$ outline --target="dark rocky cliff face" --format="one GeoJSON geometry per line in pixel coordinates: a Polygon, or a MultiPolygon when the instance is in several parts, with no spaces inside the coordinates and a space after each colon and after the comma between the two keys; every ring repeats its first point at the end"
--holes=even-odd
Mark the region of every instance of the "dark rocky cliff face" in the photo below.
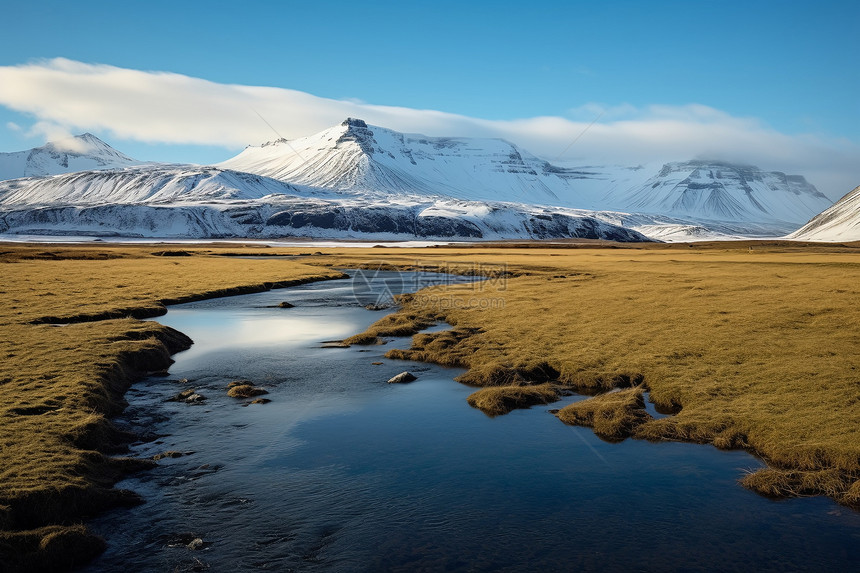
{"type": "Polygon", "coordinates": [[[337,144],[349,142],[354,142],[359,145],[363,152],[369,155],[374,154],[374,149],[373,145],[376,143],[373,137],[373,133],[368,127],[364,120],[352,118],[349,118],[340,124],[348,128],[341,137],[337,139],[337,144]]]}
{"type": "Polygon", "coordinates": [[[387,207],[376,205],[350,205],[298,199],[275,204],[248,204],[225,208],[211,205],[167,206],[139,205],[107,205],[84,207],[47,207],[0,212],[0,232],[35,234],[75,234],[113,236],[185,236],[199,238],[218,238],[233,237],[266,238],[291,236],[383,238],[401,240],[415,239],[475,239],[503,237],[545,239],[577,238],[625,241],[648,241],[641,233],[589,217],[575,216],[562,213],[533,214],[509,208],[497,208],[488,216],[469,219],[443,214],[421,214],[422,207],[387,207]]]}

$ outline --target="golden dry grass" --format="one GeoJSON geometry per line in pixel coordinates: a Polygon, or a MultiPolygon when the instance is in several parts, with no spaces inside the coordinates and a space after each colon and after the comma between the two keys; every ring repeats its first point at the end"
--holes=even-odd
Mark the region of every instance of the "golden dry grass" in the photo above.
{"type": "Polygon", "coordinates": [[[548,383],[533,385],[513,385],[488,387],[478,390],[467,397],[468,404],[482,411],[489,416],[494,416],[506,414],[515,409],[526,408],[533,405],[548,404],[559,399],[561,391],[555,386],[548,383]]]}
{"type": "MultiPolygon", "coordinates": [[[[823,246],[771,243],[725,243],[705,245],[660,245],[619,248],[439,249],[394,253],[384,259],[390,264],[444,266],[447,261],[454,268],[474,262],[490,265],[507,264],[508,279],[476,287],[465,285],[435,288],[407,298],[399,317],[387,317],[361,338],[383,337],[394,324],[398,333],[441,318],[454,325],[454,331],[414,336],[411,350],[390,352],[388,357],[415,359],[469,368],[460,381],[481,386],[505,385],[520,380],[544,380],[555,371],[558,383],[589,393],[644,383],[653,401],[664,408],[682,408],[674,417],[647,421],[635,427],[635,437],[711,443],[719,447],[745,447],[762,456],[787,485],[777,489],[784,495],[821,493],[853,506],[860,487],[860,254],[854,246],[823,246]],[[835,472],[841,485],[815,488],[813,481],[796,472],[835,472]],[[501,299],[504,306],[481,303],[501,299]]],[[[378,253],[338,253],[338,264],[348,267],[378,253]]],[[[775,495],[775,488],[754,488],[775,495]]],[[[755,481],[749,477],[744,483],[753,488],[755,481]]]]}
{"type": "MultiPolygon", "coordinates": [[[[259,291],[319,276],[338,277],[337,271],[306,266],[290,259],[254,260],[210,255],[219,252],[217,248],[188,250],[196,256],[154,256],[149,253],[161,252],[156,247],[106,247],[101,250],[68,247],[51,250],[21,247],[0,248],[1,279],[0,292],[5,303],[0,316],[0,321],[22,323],[39,321],[55,323],[132,316],[157,316],[164,313],[164,305],[204,298],[259,291]]],[[[253,249],[246,254],[258,254],[269,250],[253,249]]]]}
{"type": "Polygon", "coordinates": [[[141,316],[164,313],[163,303],[257,290],[314,279],[338,277],[341,273],[288,260],[250,260],[207,256],[202,249],[193,257],[150,256],[151,247],[106,248],[5,246],[0,251],[0,286],[4,304],[0,310],[0,532],[0,561],[7,570],[54,570],[83,562],[102,549],[102,543],[88,538],[84,527],[64,525],[114,505],[139,502],[135,495],[110,488],[125,472],[147,466],[146,462],[110,457],[127,437],[118,434],[107,419],[123,409],[123,394],[132,380],[147,371],[168,368],[171,353],[187,347],[191,341],[182,334],[152,322],[142,322],[130,318],[98,319],[128,315],[141,316]],[[59,327],[45,322],[69,323],[59,327]]]}
{"type": "Polygon", "coordinates": [[[643,395],[644,387],[637,387],[603,393],[589,399],[571,404],[558,411],[557,416],[562,422],[573,425],[579,425],[593,428],[595,434],[602,438],[612,441],[625,439],[633,434],[637,427],[652,418],[645,412],[643,395]]]}

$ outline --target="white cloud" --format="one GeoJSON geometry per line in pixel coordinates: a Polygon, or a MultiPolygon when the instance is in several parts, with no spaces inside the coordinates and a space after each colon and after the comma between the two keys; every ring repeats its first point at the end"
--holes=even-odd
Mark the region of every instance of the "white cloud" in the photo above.
{"type": "Polygon", "coordinates": [[[804,135],[787,135],[773,130],[754,118],[739,118],[704,105],[634,107],[626,104],[611,106],[590,103],[570,111],[570,117],[539,117],[510,120],[487,120],[438,111],[374,105],[355,100],[333,100],[290,89],[223,84],[173,73],[142,71],[57,58],[23,65],[0,67],[0,104],[35,117],[38,121],[30,130],[49,136],[87,130],[112,133],[116,138],[155,143],[220,145],[232,150],[278,137],[257,114],[263,117],[282,137],[293,138],[318,132],[351,116],[400,131],[452,136],[503,137],[543,157],[569,162],[603,162],[633,164],[704,157],[746,162],[765,168],[803,174],[835,199],[860,183],[860,146],[855,142],[804,135]]]}
{"type": "Polygon", "coordinates": [[[47,141],[58,142],[67,140],[74,137],[68,127],[51,121],[36,121],[26,132],[27,137],[41,137],[47,141]]]}

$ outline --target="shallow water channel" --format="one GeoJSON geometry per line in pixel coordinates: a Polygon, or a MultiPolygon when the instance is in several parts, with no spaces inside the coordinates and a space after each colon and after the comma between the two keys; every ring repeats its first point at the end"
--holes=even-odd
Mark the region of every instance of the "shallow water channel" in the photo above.
{"type": "MultiPolygon", "coordinates": [[[[134,456],[150,456],[167,451],[192,452],[118,484],[139,493],[147,502],[135,508],[110,511],[90,523],[107,540],[109,549],[85,571],[381,571],[522,571],[526,570],[693,571],[860,570],[860,515],[823,498],[771,501],[743,489],[736,483],[744,470],[762,467],[750,454],[685,443],[603,442],[588,429],[566,426],[546,412],[576,398],[491,419],[465,404],[471,389],[452,380],[461,370],[382,358],[388,348],[409,346],[408,337],[369,347],[333,348],[321,344],[360,332],[386,312],[364,310],[366,298],[354,296],[355,280],[337,280],[266,292],[174,306],[159,321],[192,336],[194,347],[176,355],[168,378],[148,378],[135,385],[127,395],[130,406],[118,422],[151,438],[132,447],[134,456]],[[268,389],[269,404],[253,404],[226,396],[227,383],[242,378],[268,389]],[[208,399],[199,404],[165,402],[166,398],[192,387],[208,399]],[[390,377],[407,369],[419,377],[407,385],[386,384],[390,377]],[[194,551],[184,545],[197,536],[206,543],[194,551]],[[274,308],[281,301],[290,301],[295,308],[274,308]]],[[[358,289],[365,293],[410,291],[450,276],[380,273],[358,289]]]]}

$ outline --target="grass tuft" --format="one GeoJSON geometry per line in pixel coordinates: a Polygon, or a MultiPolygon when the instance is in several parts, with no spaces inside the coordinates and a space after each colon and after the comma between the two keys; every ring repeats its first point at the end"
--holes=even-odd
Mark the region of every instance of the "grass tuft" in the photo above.
{"type": "Polygon", "coordinates": [[[591,427],[596,435],[604,439],[612,441],[619,441],[631,436],[640,425],[652,418],[644,409],[645,405],[643,396],[644,388],[640,386],[601,394],[569,405],[558,411],[557,416],[561,421],[567,424],[591,427]]]}
{"type": "Polygon", "coordinates": [[[436,318],[417,313],[401,312],[383,317],[363,333],[346,339],[342,342],[347,344],[364,345],[376,344],[380,338],[410,336],[436,323],[436,318]]]}
{"type": "Polygon", "coordinates": [[[546,383],[538,385],[526,386],[511,385],[505,386],[497,386],[480,389],[468,396],[467,401],[471,406],[481,410],[490,417],[506,414],[515,409],[526,408],[534,405],[547,404],[557,401],[561,395],[559,389],[553,384],[546,383]]]}
{"type": "Polygon", "coordinates": [[[768,467],[748,474],[741,480],[743,486],[765,496],[773,498],[800,497],[818,495],[827,495],[848,506],[860,509],[860,480],[857,475],[835,469],[800,471],[768,467]]]}
{"type": "Polygon", "coordinates": [[[82,524],[67,526],[49,526],[24,532],[16,532],[0,531],[0,554],[4,558],[2,571],[50,572],[71,569],[85,564],[104,551],[105,545],[102,539],[88,532],[82,524]]]}

